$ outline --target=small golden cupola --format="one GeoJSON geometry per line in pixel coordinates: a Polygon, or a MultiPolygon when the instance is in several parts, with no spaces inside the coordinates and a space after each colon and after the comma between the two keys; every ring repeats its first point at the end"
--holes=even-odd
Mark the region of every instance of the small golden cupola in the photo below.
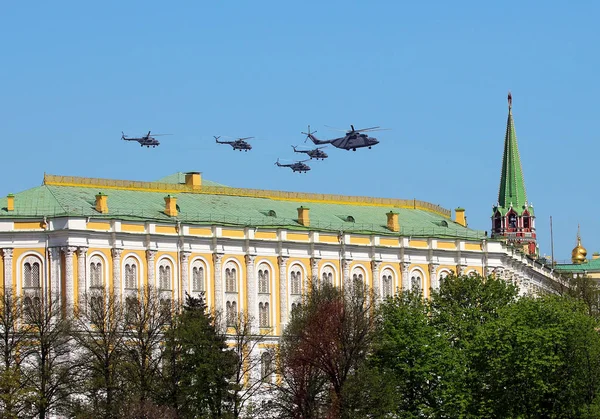
{"type": "Polygon", "coordinates": [[[581,264],[587,262],[586,255],[587,257],[587,251],[581,244],[580,229],[578,224],[577,245],[573,250],[572,253],[572,263],[575,264],[581,264]]]}

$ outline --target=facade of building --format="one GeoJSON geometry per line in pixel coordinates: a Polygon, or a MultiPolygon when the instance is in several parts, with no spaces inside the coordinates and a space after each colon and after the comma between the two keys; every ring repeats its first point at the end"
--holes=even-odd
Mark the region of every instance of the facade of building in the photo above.
{"type": "Polygon", "coordinates": [[[4,289],[34,298],[59,299],[69,310],[87,303],[86,297],[92,290],[103,289],[124,301],[147,284],[157,288],[164,300],[182,300],[186,293],[204,292],[209,306],[223,313],[229,324],[239,312],[247,312],[257,328],[275,340],[280,336],[294,306],[299,303],[310,281],[329,282],[341,288],[360,280],[383,298],[408,288],[420,288],[426,298],[449,273],[495,275],[517,283],[523,294],[553,292],[556,278],[551,269],[527,256],[535,247],[535,226],[532,206],[527,203],[509,100],[509,111],[499,198],[494,210],[492,235],[468,228],[464,209],[457,208],[453,219],[451,211],[423,201],[232,188],[204,180],[199,172],[177,173],[154,182],[144,182],[45,175],[41,186],[0,199],[0,272],[4,289]]]}

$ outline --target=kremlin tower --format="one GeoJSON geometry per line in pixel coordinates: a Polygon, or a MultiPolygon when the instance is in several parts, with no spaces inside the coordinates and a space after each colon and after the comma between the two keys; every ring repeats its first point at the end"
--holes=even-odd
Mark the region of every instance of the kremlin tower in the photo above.
{"type": "Polygon", "coordinates": [[[528,203],[527,199],[523,173],[520,158],[512,113],[512,97],[509,91],[508,98],[508,117],[504,145],[500,184],[497,203],[493,206],[492,223],[492,238],[499,238],[505,240],[508,244],[519,248],[529,255],[536,255],[537,249],[535,227],[535,218],[532,204],[528,203]]]}

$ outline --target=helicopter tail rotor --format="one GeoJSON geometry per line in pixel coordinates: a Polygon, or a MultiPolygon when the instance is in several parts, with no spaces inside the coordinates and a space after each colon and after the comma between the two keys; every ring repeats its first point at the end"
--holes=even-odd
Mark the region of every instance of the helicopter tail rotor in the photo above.
{"type": "Polygon", "coordinates": [[[212,136],[214,137],[216,142],[218,143],[219,138],[221,138],[221,136],[212,136]]]}
{"type": "Polygon", "coordinates": [[[123,131],[122,130],[122,135],[121,139],[124,140],[125,140],[125,135],[123,131]]]}

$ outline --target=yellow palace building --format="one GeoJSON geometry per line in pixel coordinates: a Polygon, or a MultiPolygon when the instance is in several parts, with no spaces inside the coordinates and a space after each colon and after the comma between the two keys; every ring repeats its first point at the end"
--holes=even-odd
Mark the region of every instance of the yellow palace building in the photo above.
{"type": "MultiPolygon", "coordinates": [[[[391,295],[400,289],[421,288],[426,298],[449,273],[497,275],[517,283],[523,293],[552,292],[555,278],[551,270],[504,240],[500,230],[492,239],[484,232],[468,228],[464,209],[456,208],[453,218],[450,210],[423,201],[232,188],[204,180],[199,172],[172,174],[155,182],[145,182],[47,175],[40,186],[0,199],[0,271],[4,288],[46,299],[58,298],[70,308],[82,303],[85,295],[95,289],[103,289],[124,300],[145,285],[153,285],[165,299],[181,300],[186,293],[206,292],[207,305],[224,313],[229,322],[239,312],[247,312],[258,327],[276,336],[280,335],[294,305],[299,303],[310,281],[326,281],[342,287],[359,280],[383,297],[391,295]]],[[[513,142],[514,127],[510,116],[505,142],[513,142]]],[[[511,179],[510,167],[503,167],[502,179],[511,179]]],[[[531,214],[529,231],[534,231],[534,220],[531,214]]],[[[515,164],[514,159],[504,158],[504,164],[515,164]]],[[[510,147],[505,147],[505,152],[518,153],[510,147]]]]}

